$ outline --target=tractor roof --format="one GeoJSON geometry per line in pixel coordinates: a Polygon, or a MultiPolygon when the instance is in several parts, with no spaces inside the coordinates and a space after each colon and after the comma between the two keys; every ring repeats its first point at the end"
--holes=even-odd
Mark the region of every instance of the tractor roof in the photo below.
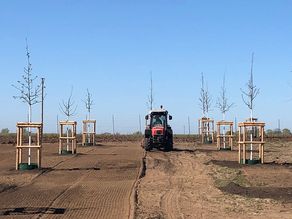
{"type": "Polygon", "coordinates": [[[152,110],[148,113],[151,114],[162,113],[166,113],[167,115],[168,111],[164,109],[158,109],[156,110],[152,110]]]}

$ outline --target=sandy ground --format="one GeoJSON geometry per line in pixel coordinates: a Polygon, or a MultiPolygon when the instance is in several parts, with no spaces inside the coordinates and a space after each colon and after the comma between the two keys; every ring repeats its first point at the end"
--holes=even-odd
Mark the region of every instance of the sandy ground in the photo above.
{"type": "Polygon", "coordinates": [[[130,218],[133,213],[135,218],[292,218],[292,142],[276,140],[266,145],[266,165],[238,165],[237,160],[237,151],[217,151],[215,145],[201,145],[197,143],[183,143],[175,144],[175,150],[170,152],[154,151],[145,154],[138,143],[121,142],[107,143],[92,147],[79,147],[79,155],[57,155],[57,144],[44,144],[43,169],[30,171],[15,171],[15,149],[13,145],[0,145],[0,218],[130,218]]]}
{"type": "Polygon", "coordinates": [[[14,170],[15,161],[14,148],[12,145],[1,145],[0,160],[0,207],[0,217],[11,218],[128,218],[130,213],[132,192],[139,173],[143,151],[137,144],[130,143],[114,144],[106,143],[108,144],[92,147],[79,147],[79,154],[76,156],[71,155],[61,156],[56,153],[57,149],[57,145],[52,144],[48,145],[44,145],[44,154],[43,165],[44,169],[31,171],[21,171],[19,172],[14,170]]]}
{"type": "Polygon", "coordinates": [[[157,151],[147,152],[145,161],[146,169],[145,175],[139,182],[137,194],[138,198],[136,214],[136,218],[292,218],[292,142],[283,143],[279,142],[267,144],[266,151],[266,160],[269,164],[261,165],[241,165],[237,164],[237,151],[217,151],[214,145],[184,144],[175,144],[176,150],[168,153],[157,151]]]}

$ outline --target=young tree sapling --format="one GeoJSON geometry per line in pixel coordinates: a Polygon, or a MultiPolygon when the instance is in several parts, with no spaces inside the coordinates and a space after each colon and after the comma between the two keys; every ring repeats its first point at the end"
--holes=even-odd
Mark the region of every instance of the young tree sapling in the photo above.
{"type": "MultiPolygon", "coordinates": [[[[28,123],[32,123],[32,106],[38,103],[42,100],[39,99],[41,94],[41,84],[34,85],[34,83],[38,77],[39,76],[34,76],[32,70],[32,65],[30,61],[30,54],[28,44],[26,38],[26,47],[27,65],[24,69],[24,73],[22,76],[22,80],[17,81],[17,85],[12,85],[13,87],[17,89],[20,93],[19,95],[13,96],[16,99],[20,99],[22,102],[27,103],[28,107],[28,123]]],[[[29,146],[31,146],[32,141],[31,136],[31,128],[28,129],[29,142],[29,146]]],[[[31,163],[31,150],[29,147],[28,154],[28,165],[32,164],[31,163]]]]}
{"type": "Polygon", "coordinates": [[[208,90],[208,86],[206,84],[205,86],[204,76],[202,72],[201,74],[201,87],[199,101],[200,106],[202,111],[203,117],[208,117],[208,114],[211,108],[212,101],[212,97],[210,95],[208,90]]]}
{"type": "MultiPolygon", "coordinates": [[[[76,115],[77,105],[75,107],[75,103],[72,99],[73,88],[71,88],[71,92],[69,97],[66,101],[62,100],[62,104],[59,104],[60,110],[67,118],[67,122],[69,121],[72,116],[76,115]]],[[[67,142],[67,151],[69,151],[69,138],[68,140],[69,134],[69,129],[68,126],[66,130],[67,142]]]]}
{"type": "MultiPolygon", "coordinates": [[[[209,110],[210,112],[212,102],[212,98],[208,90],[208,86],[206,84],[205,86],[204,75],[205,74],[201,73],[201,87],[199,100],[199,104],[201,108],[203,116],[204,117],[208,118],[209,110]]],[[[210,125],[208,122],[207,127],[207,133],[209,133],[210,129],[210,125]]],[[[203,126],[202,128],[204,128],[203,126]]]]}
{"type": "MultiPolygon", "coordinates": [[[[217,106],[221,112],[222,113],[223,121],[225,121],[225,116],[226,114],[234,104],[234,103],[229,104],[228,101],[226,89],[225,82],[225,73],[223,79],[223,84],[221,88],[220,97],[218,97],[217,104],[217,106]]],[[[224,149],[226,147],[225,130],[225,126],[223,126],[223,145],[224,149]]]]}
{"type": "MultiPolygon", "coordinates": [[[[259,89],[254,85],[253,74],[254,53],[252,53],[251,63],[251,67],[250,78],[247,84],[247,91],[245,91],[242,89],[241,88],[242,94],[242,98],[244,103],[250,110],[250,122],[253,122],[253,118],[254,102],[255,98],[257,97],[259,93],[259,89]]],[[[250,160],[252,160],[253,156],[253,145],[251,142],[250,146],[251,151],[250,154],[250,160]]],[[[251,141],[252,143],[253,139],[253,130],[252,128],[250,136],[251,141]]]]}
{"type": "MultiPolygon", "coordinates": [[[[86,99],[82,101],[85,103],[85,106],[88,113],[88,118],[86,119],[90,120],[91,116],[91,111],[93,103],[92,95],[89,91],[87,88],[87,90],[86,99]]],[[[88,133],[87,135],[88,143],[90,143],[90,134],[88,133]]],[[[87,126],[88,130],[90,130],[91,126],[90,128],[90,124],[89,122],[87,126]]]]}

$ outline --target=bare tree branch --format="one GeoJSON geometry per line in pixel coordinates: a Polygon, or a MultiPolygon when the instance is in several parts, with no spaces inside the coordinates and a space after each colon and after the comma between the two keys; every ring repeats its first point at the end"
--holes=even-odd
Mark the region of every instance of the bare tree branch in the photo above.
{"type": "Polygon", "coordinates": [[[30,60],[30,54],[28,44],[26,38],[26,49],[27,63],[27,67],[24,68],[24,73],[22,76],[22,81],[18,80],[16,85],[12,85],[13,87],[17,89],[20,93],[19,95],[13,96],[13,98],[18,99],[19,99],[23,102],[28,104],[30,107],[35,104],[40,103],[41,100],[39,98],[41,94],[41,84],[34,86],[34,83],[38,76],[33,76],[32,70],[32,66],[30,60]]]}
{"type": "Polygon", "coordinates": [[[63,101],[65,100],[62,100],[62,104],[59,104],[60,110],[63,113],[67,116],[67,120],[69,121],[70,117],[76,115],[77,105],[75,107],[75,103],[76,102],[72,101],[73,88],[72,86],[70,95],[68,99],[69,100],[63,101]]]}
{"type": "Polygon", "coordinates": [[[87,90],[86,99],[82,101],[85,103],[85,106],[89,114],[89,118],[90,120],[90,115],[93,103],[92,95],[89,91],[87,88],[87,90]]]}
{"type": "Polygon", "coordinates": [[[205,86],[204,77],[203,73],[201,73],[201,87],[199,100],[199,104],[204,116],[210,112],[211,108],[212,101],[212,97],[210,95],[208,90],[208,86],[206,84],[205,86]]]}
{"type": "Polygon", "coordinates": [[[251,66],[250,78],[247,84],[246,83],[247,89],[247,91],[245,91],[242,89],[241,88],[243,102],[244,102],[251,111],[252,112],[254,108],[254,101],[255,99],[258,95],[260,90],[254,85],[253,74],[253,69],[254,57],[254,53],[252,53],[251,66]]]}
{"type": "Polygon", "coordinates": [[[218,97],[217,104],[217,106],[220,110],[223,115],[223,120],[225,116],[225,113],[229,111],[230,109],[234,104],[234,103],[229,104],[228,101],[225,83],[225,73],[223,79],[223,84],[221,88],[221,90],[220,97],[218,97]]]}

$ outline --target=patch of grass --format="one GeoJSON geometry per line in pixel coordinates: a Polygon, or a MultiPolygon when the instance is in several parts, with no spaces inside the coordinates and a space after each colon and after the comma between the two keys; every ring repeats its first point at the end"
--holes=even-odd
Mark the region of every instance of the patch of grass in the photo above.
{"type": "Polygon", "coordinates": [[[215,166],[213,170],[213,172],[212,176],[215,181],[215,186],[219,188],[222,187],[224,187],[231,183],[234,183],[238,185],[243,187],[247,187],[251,185],[244,175],[241,170],[224,167],[215,166]]]}

